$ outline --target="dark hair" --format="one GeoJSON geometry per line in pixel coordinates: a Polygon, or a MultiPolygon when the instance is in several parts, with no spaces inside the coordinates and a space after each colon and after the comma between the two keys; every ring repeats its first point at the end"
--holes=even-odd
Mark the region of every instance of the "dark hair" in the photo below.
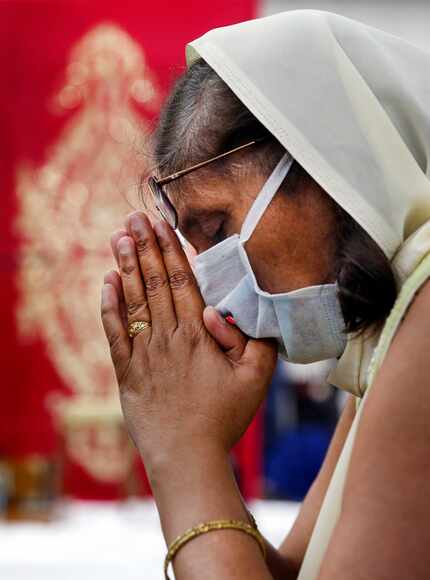
{"type": "MultiPolygon", "coordinates": [[[[264,141],[248,149],[242,158],[241,153],[236,153],[234,162],[228,157],[183,178],[191,185],[196,173],[207,172],[207,179],[220,174],[234,179],[240,171],[262,171],[274,165],[284,150],[283,146],[252,114],[210,66],[202,59],[198,59],[176,82],[162,109],[154,135],[153,152],[159,176],[166,175],[219,154],[229,149],[258,137],[268,137],[264,141]],[[246,158],[249,163],[239,163],[246,158]]],[[[397,295],[396,282],[389,262],[382,250],[355,220],[330,198],[337,219],[335,275],[339,289],[339,297],[347,332],[360,332],[379,326],[389,314],[397,295]]],[[[300,179],[312,179],[296,161],[282,187],[289,191],[296,186],[300,179]]],[[[170,191],[174,190],[178,182],[172,182],[170,191]]]]}

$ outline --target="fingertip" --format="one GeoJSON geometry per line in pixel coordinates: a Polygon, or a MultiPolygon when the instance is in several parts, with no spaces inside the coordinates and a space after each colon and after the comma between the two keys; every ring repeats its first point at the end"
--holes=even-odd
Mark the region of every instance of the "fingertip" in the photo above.
{"type": "Polygon", "coordinates": [[[208,305],[210,306],[205,306],[203,313],[208,315],[212,313],[212,312],[216,312],[216,309],[212,306],[208,305]]]}
{"type": "Polygon", "coordinates": [[[168,222],[162,219],[158,219],[153,225],[153,228],[157,236],[161,236],[162,237],[167,234],[168,236],[172,230],[173,232],[172,228],[168,222]]]}
{"type": "Polygon", "coordinates": [[[203,312],[203,318],[206,324],[207,323],[208,323],[212,326],[217,324],[224,325],[224,320],[220,314],[218,312],[213,306],[206,306],[203,312]]]}
{"type": "Polygon", "coordinates": [[[128,213],[125,218],[124,221],[124,226],[127,231],[130,232],[132,228],[131,227],[131,218],[138,213],[136,212],[138,211],[133,211],[129,213],[128,213]]]}
{"type": "Polygon", "coordinates": [[[129,255],[131,255],[135,248],[134,244],[134,240],[131,236],[127,235],[120,238],[117,243],[117,251],[119,263],[119,267],[121,264],[129,255]]]}
{"type": "Polygon", "coordinates": [[[144,211],[140,210],[134,210],[127,215],[124,221],[124,225],[128,233],[133,231],[133,226],[132,221],[142,220],[144,226],[151,226],[151,223],[147,215],[144,211]]]}
{"type": "Polygon", "coordinates": [[[102,305],[107,306],[115,306],[117,302],[117,296],[116,291],[114,285],[109,282],[105,282],[102,287],[101,292],[102,305]]]}
{"type": "Polygon", "coordinates": [[[121,237],[125,235],[127,235],[127,230],[124,228],[120,228],[116,230],[115,230],[112,235],[111,238],[117,237],[121,237]]]}
{"type": "Polygon", "coordinates": [[[112,234],[110,240],[111,249],[113,254],[114,259],[118,265],[118,252],[117,248],[118,242],[121,238],[128,235],[127,231],[124,229],[119,229],[112,234]]]}
{"type": "Polygon", "coordinates": [[[109,270],[104,276],[104,283],[107,284],[113,284],[113,281],[117,279],[118,275],[118,273],[114,270],[109,270]]]}
{"type": "Polygon", "coordinates": [[[116,246],[119,240],[123,237],[128,235],[128,232],[124,229],[118,229],[120,230],[116,230],[111,236],[110,239],[111,245],[113,249],[117,247],[116,246]]]}

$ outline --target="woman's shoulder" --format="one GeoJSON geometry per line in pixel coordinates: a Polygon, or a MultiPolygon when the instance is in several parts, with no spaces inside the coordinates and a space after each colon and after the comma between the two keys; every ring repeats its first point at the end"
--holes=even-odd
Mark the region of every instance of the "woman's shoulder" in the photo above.
{"type": "MultiPolygon", "coordinates": [[[[429,278],[417,289],[404,312],[400,322],[396,327],[392,338],[388,343],[387,349],[374,379],[369,398],[369,407],[384,402],[384,407],[376,409],[381,413],[387,408],[388,401],[394,398],[398,401],[407,398],[424,396],[428,397],[430,411],[430,273],[429,278]]],[[[397,410],[401,415],[401,409],[397,410]]]]}
{"type": "Polygon", "coordinates": [[[397,350],[394,346],[400,344],[400,348],[405,348],[410,345],[411,340],[417,340],[419,330],[426,332],[430,319],[430,253],[404,282],[401,287],[394,305],[382,329],[367,372],[368,391],[372,385],[381,367],[393,363],[393,357],[388,357],[392,362],[387,362],[388,351],[397,350]]]}
{"type": "Polygon", "coordinates": [[[430,271],[428,277],[416,290],[410,301],[392,342],[392,348],[395,348],[396,343],[401,343],[397,347],[403,348],[407,350],[415,343],[419,343],[421,339],[425,339],[425,337],[430,335],[430,271]]]}
{"type": "Polygon", "coordinates": [[[353,446],[344,488],[341,513],[327,553],[327,570],[342,571],[339,575],[322,574],[322,578],[345,577],[351,578],[378,577],[427,579],[430,566],[430,553],[428,549],[428,523],[430,519],[430,504],[426,487],[430,477],[430,463],[428,459],[428,444],[430,440],[430,280],[423,284],[415,295],[394,335],[362,408],[353,446]],[[384,557],[384,546],[389,546],[389,556],[384,557]]]}
{"type": "Polygon", "coordinates": [[[412,288],[409,292],[412,296],[410,300],[401,324],[398,329],[403,326],[408,326],[412,323],[421,323],[425,324],[426,320],[428,321],[430,314],[430,268],[429,271],[423,282],[415,284],[416,288],[412,288]]]}
{"type": "Polygon", "coordinates": [[[388,364],[396,364],[400,356],[405,359],[404,364],[410,364],[421,352],[425,357],[426,361],[430,366],[430,350],[428,349],[430,338],[430,272],[429,278],[418,288],[410,302],[399,325],[388,350],[386,358],[383,362],[384,366],[388,364]],[[390,351],[395,353],[390,355],[390,351]]]}

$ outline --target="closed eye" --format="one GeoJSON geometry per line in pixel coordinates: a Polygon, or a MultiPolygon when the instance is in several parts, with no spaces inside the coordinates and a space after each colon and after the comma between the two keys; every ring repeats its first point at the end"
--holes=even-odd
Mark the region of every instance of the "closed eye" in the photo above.
{"type": "Polygon", "coordinates": [[[215,211],[202,210],[198,211],[189,212],[185,219],[180,220],[180,230],[188,240],[196,249],[198,253],[205,250],[214,245],[222,241],[226,238],[226,226],[227,216],[224,211],[215,211]]]}
{"type": "Polygon", "coordinates": [[[211,237],[211,241],[215,244],[222,242],[226,237],[225,226],[225,221],[223,220],[215,232],[211,237]]]}
{"type": "Polygon", "coordinates": [[[200,225],[201,231],[205,239],[210,247],[222,241],[226,238],[226,226],[227,216],[222,212],[211,215],[209,219],[201,220],[200,225]]]}

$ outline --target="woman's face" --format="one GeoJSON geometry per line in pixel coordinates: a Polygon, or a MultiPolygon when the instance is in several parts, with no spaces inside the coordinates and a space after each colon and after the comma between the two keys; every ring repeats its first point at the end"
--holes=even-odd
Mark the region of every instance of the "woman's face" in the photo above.
{"type": "MultiPolygon", "coordinates": [[[[325,192],[309,177],[305,175],[294,184],[294,192],[288,193],[289,177],[284,188],[277,193],[262,217],[246,246],[246,250],[258,282],[262,289],[271,293],[287,292],[300,288],[334,281],[333,270],[335,255],[335,218],[331,202],[325,192]]],[[[243,222],[255,198],[268,176],[250,176],[227,183],[215,179],[209,184],[201,185],[173,200],[178,212],[180,230],[199,254],[234,233],[239,233],[243,222]]]]}

